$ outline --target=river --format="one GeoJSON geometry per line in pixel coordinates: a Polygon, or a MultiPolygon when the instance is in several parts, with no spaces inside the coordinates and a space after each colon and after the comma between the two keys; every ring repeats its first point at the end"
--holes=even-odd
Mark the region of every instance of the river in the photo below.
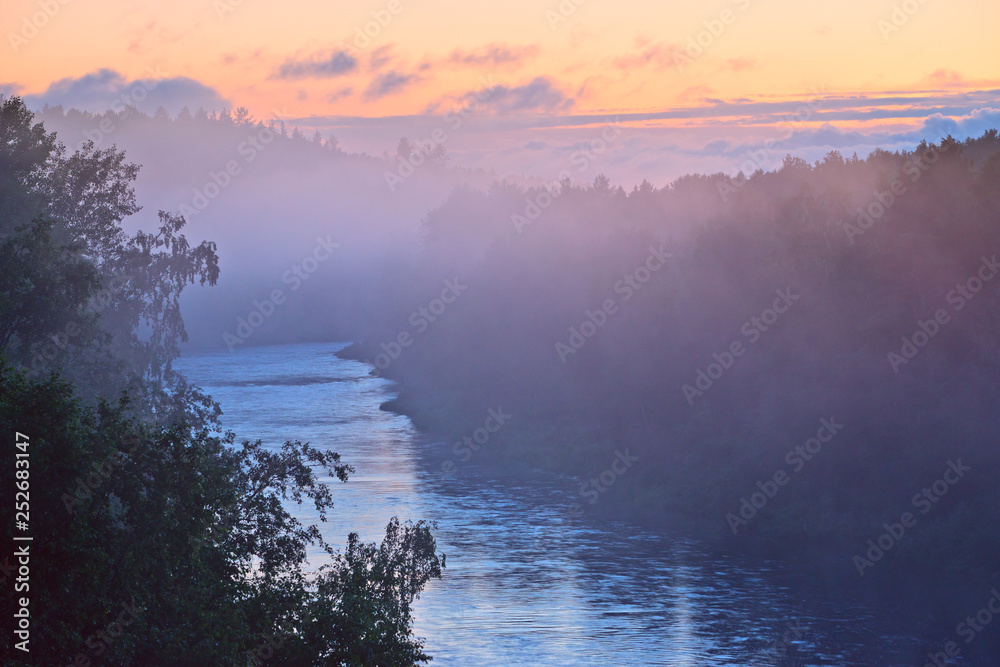
{"type": "MultiPolygon", "coordinates": [[[[885,656],[918,656],[916,637],[885,630],[889,610],[846,604],[833,591],[824,597],[781,564],[716,554],[691,539],[654,533],[626,523],[573,516],[573,480],[541,473],[516,478],[500,477],[472,461],[459,462],[453,475],[444,476],[434,461],[444,457],[445,445],[416,431],[408,418],[378,409],[394,395],[392,382],[369,375],[370,366],[334,356],[345,344],[298,344],[190,354],[175,365],[223,405],[223,425],[243,439],[261,439],[269,447],[297,439],[339,452],[356,471],[346,484],[331,480],[336,505],[322,531],[331,545],[343,547],[348,532],[358,532],[365,540],[380,540],[389,518],[437,521],[438,550],[448,555],[444,578],[432,581],[414,607],[415,631],[438,666],[560,665],[908,665],[885,656]]],[[[296,506],[295,513],[305,522],[317,522],[313,512],[296,506]]],[[[321,564],[322,552],[311,553],[311,566],[321,564]]]]}

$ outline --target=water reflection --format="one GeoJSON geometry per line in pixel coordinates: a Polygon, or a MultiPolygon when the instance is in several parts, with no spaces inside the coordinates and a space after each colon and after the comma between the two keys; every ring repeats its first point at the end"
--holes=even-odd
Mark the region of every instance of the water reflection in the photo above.
{"type": "MultiPolygon", "coordinates": [[[[347,532],[356,531],[366,540],[379,540],[390,516],[437,521],[439,549],[448,555],[444,580],[432,581],[415,608],[416,627],[436,665],[818,665],[891,664],[884,656],[913,649],[913,638],[876,638],[877,612],[844,604],[835,598],[802,602],[796,578],[777,567],[709,553],[696,542],[647,533],[632,526],[572,520],[568,512],[574,486],[547,474],[517,479],[503,478],[469,461],[451,478],[431,473],[436,447],[444,454],[445,444],[427,442],[404,417],[379,410],[379,405],[393,396],[391,382],[369,376],[366,365],[333,356],[342,345],[308,343],[187,356],[178,366],[222,403],[224,426],[273,447],[293,438],[338,451],[356,471],[347,484],[332,480],[336,508],[321,529],[330,543],[343,546],[347,532]]],[[[313,509],[306,506],[295,511],[304,522],[318,522],[313,509]]],[[[314,551],[309,562],[320,565],[325,555],[314,551]]]]}

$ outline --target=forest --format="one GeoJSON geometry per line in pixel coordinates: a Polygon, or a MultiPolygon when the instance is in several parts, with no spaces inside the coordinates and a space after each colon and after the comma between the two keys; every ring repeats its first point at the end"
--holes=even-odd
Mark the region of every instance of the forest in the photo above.
{"type": "MultiPolygon", "coordinates": [[[[172,367],[189,340],[185,314],[193,311],[200,344],[233,347],[297,341],[355,341],[340,356],[368,362],[372,374],[397,382],[398,397],[382,405],[450,443],[448,458],[424,461],[444,477],[460,476],[467,460],[515,474],[539,469],[570,476],[576,489],[564,512],[574,520],[613,520],[699,535],[721,551],[800,562],[834,581],[896,585],[927,575],[940,581],[996,580],[998,491],[989,474],[999,462],[995,446],[1000,282],[1000,137],[995,129],[963,141],[949,136],[902,151],[845,157],[835,150],[811,163],[789,154],[775,170],[685,175],[659,188],[646,181],[627,190],[600,173],[589,183],[505,178],[447,169],[440,150],[396,209],[374,202],[369,227],[345,237],[351,225],[306,227],[311,246],[294,246],[280,226],[248,218],[249,229],[217,224],[216,209],[161,209],[150,232],[135,189],[141,168],[116,147],[87,140],[69,149],[16,98],[7,98],[0,109],[0,419],[7,433],[25,434],[28,466],[4,468],[5,488],[31,488],[33,533],[31,587],[33,642],[45,659],[87,664],[411,664],[430,660],[412,629],[411,605],[428,582],[444,574],[431,523],[393,519],[380,545],[350,535],[342,552],[288,510],[297,503],[335,512],[329,485],[349,482],[351,462],[289,436],[279,451],[220,428],[221,406],[172,367]],[[330,558],[318,572],[305,560],[306,549],[318,544],[330,558]],[[353,243],[351,260],[339,266],[339,242],[353,243]],[[187,240],[192,228],[222,242],[187,240]],[[398,214],[422,208],[418,226],[398,214]],[[240,243],[249,231],[262,251],[240,243]],[[265,269],[251,252],[270,253],[265,269]]],[[[179,138],[205,152],[198,163],[269,129],[271,170],[298,164],[303,191],[330,177],[350,178],[360,200],[415,146],[404,137],[395,156],[356,155],[238,114],[170,118],[110,112],[116,139],[150,136],[147,156],[179,138]]],[[[233,192],[256,189],[272,172],[229,171],[233,192]]],[[[148,168],[163,176],[183,167],[181,151],[148,168]]],[[[55,124],[100,122],[101,118],[45,111],[55,124]]],[[[949,601],[948,619],[978,590],[949,601]]]]}
{"type": "Polygon", "coordinates": [[[425,218],[421,255],[410,265],[389,267],[381,284],[379,316],[366,321],[363,336],[344,355],[367,360],[401,385],[400,397],[384,407],[410,415],[421,427],[455,440],[454,454],[467,451],[460,438],[480,424],[484,410],[499,405],[514,416],[476,458],[504,468],[543,467],[580,478],[576,510],[663,527],[689,525],[718,539],[723,549],[819,560],[838,577],[908,577],[914,572],[995,574],[996,533],[998,491],[988,473],[999,462],[995,446],[1000,284],[992,280],[1000,267],[1000,137],[992,130],[962,142],[949,136],[899,152],[876,150],[863,159],[832,151],[813,164],[788,154],[778,170],[683,176],[658,189],[646,181],[627,191],[600,174],[588,186],[565,181],[532,186],[499,180],[487,188],[459,187],[425,218]],[[469,290],[405,349],[396,343],[413,309],[435,295],[445,280],[460,280],[469,290]],[[909,511],[919,523],[899,549],[869,549],[909,511]],[[601,477],[620,451],[641,461],[625,474],[601,477]],[[898,567],[870,567],[882,553],[898,567]]]}
{"type": "Polygon", "coordinates": [[[268,665],[339,664],[339,665],[413,664],[430,660],[413,634],[410,605],[430,579],[442,577],[430,524],[392,519],[380,544],[346,535],[346,549],[335,551],[315,525],[303,525],[288,508],[308,502],[320,512],[334,511],[329,484],[347,482],[353,469],[336,454],[293,439],[276,450],[219,428],[220,406],[171,367],[187,337],[180,311],[180,293],[191,284],[214,285],[220,276],[216,243],[207,240],[193,245],[184,235],[185,218],[159,211],[156,231],[127,233],[121,221],[141,211],[133,187],[139,168],[114,146],[98,149],[90,140],[71,152],[15,96],[0,103],[0,423],[13,451],[20,453],[3,466],[3,488],[23,493],[24,507],[4,502],[3,519],[9,543],[20,545],[15,555],[6,555],[1,574],[14,593],[3,597],[3,615],[15,621],[16,640],[3,643],[5,665],[29,652],[35,664],[268,665]],[[316,545],[329,556],[327,564],[306,562],[306,549],[316,545]],[[30,534],[31,541],[9,542],[13,534],[30,534]]]}

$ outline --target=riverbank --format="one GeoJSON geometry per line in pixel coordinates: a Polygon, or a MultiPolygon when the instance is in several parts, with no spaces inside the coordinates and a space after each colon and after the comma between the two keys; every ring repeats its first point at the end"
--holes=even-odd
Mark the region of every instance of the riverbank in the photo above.
{"type": "MultiPolygon", "coordinates": [[[[838,587],[779,563],[712,548],[680,530],[649,531],[627,521],[606,520],[590,512],[579,518],[570,517],[563,477],[523,466],[506,474],[477,456],[493,445],[500,449],[508,420],[469,461],[459,461],[449,445],[429,438],[404,417],[380,407],[393,404],[396,385],[369,376],[370,367],[333,357],[340,344],[293,344],[200,355],[182,362],[183,371],[227,406],[222,425],[262,438],[268,448],[291,436],[339,453],[355,469],[347,484],[331,483],[336,508],[319,527],[336,548],[349,530],[378,531],[391,515],[434,521],[438,551],[448,554],[444,578],[431,583],[414,606],[415,630],[437,665],[551,664],[556,665],[662,664],[681,653],[697,664],[740,666],[759,663],[793,626],[800,632],[787,649],[789,664],[851,665],[906,662],[924,629],[901,622],[887,611],[885,600],[846,600],[838,587]],[[453,458],[458,466],[453,475],[436,475],[443,458],[453,458]]],[[[317,517],[307,505],[294,510],[305,525],[317,523],[317,517]]]]}
{"type": "MultiPolygon", "coordinates": [[[[702,490],[702,497],[715,496],[714,503],[700,506],[694,497],[663,492],[663,487],[677,480],[661,480],[653,485],[648,474],[623,473],[590,504],[582,493],[580,505],[590,520],[621,521],[663,534],[684,534],[720,553],[739,553],[760,562],[777,561],[792,569],[807,572],[819,587],[842,590],[858,601],[891,594],[916,610],[932,607],[946,625],[991,588],[1000,584],[1000,573],[965,559],[966,554],[948,549],[948,524],[933,523],[914,512],[925,525],[900,529],[898,520],[873,533],[871,522],[850,524],[850,507],[838,517],[815,516],[814,509],[802,496],[779,498],[753,516],[746,506],[740,515],[740,500],[712,488],[702,490]],[[925,556],[928,544],[934,545],[934,559],[925,556]],[[747,525],[732,522],[731,516],[740,517],[747,525]]],[[[547,423],[536,415],[519,414],[512,406],[514,418],[474,454],[479,462],[510,474],[535,468],[575,477],[582,488],[589,478],[588,462],[607,459],[609,470],[614,463],[615,442],[591,438],[577,425],[547,423]],[[552,446],[553,441],[566,444],[561,450],[552,446]]],[[[464,408],[470,402],[459,392],[445,391],[425,379],[391,367],[380,374],[399,383],[397,397],[383,404],[382,409],[407,416],[419,430],[453,443],[459,452],[461,440],[482,426],[483,416],[464,408]]],[[[364,350],[356,344],[338,352],[338,357],[362,359],[364,350]]],[[[763,479],[761,494],[785,489],[763,479]]],[[[678,482],[686,489],[696,485],[689,479],[678,482]]],[[[758,489],[752,486],[744,496],[749,500],[758,489]]]]}

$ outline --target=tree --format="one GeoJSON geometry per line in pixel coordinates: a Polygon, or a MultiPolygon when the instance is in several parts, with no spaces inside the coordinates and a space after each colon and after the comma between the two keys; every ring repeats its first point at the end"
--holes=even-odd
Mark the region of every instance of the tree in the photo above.
{"type": "MultiPolygon", "coordinates": [[[[158,231],[125,234],[122,219],[139,211],[131,185],[139,169],[114,147],[98,151],[89,143],[70,156],[15,97],[0,106],[0,285],[0,431],[26,434],[23,458],[6,457],[0,469],[3,487],[31,493],[31,533],[53,537],[31,544],[31,657],[41,664],[196,664],[241,665],[260,660],[264,638],[273,638],[274,664],[411,664],[428,659],[412,632],[410,604],[429,579],[441,576],[430,525],[390,522],[382,545],[367,545],[351,534],[345,555],[333,551],[316,526],[305,526],[287,511],[285,503],[312,502],[323,520],[334,503],[321,474],[347,481],[351,469],[334,453],[289,440],[279,451],[212,432],[220,407],[170,368],[186,335],[179,308],[179,294],[189,283],[214,284],[219,274],[215,244],[207,241],[193,247],[181,233],[184,218],[160,211],[158,231]],[[326,551],[333,563],[313,577],[306,571],[305,554],[311,545],[326,551]]],[[[6,502],[0,514],[7,532],[14,527],[14,505],[6,502]]],[[[13,619],[16,597],[3,596],[2,613],[13,619]]],[[[7,661],[21,654],[7,641],[0,652],[7,661]]]]}
{"type": "Polygon", "coordinates": [[[404,136],[400,138],[395,151],[397,161],[398,160],[409,160],[415,149],[411,142],[404,136]]]}
{"type": "MultiPolygon", "coordinates": [[[[8,361],[36,371],[60,369],[86,381],[92,395],[113,394],[127,386],[145,393],[152,399],[151,411],[164,411],[173,402],[170,394],[188,390],[170,366],[186,336],[179,309],[179,296],[185,286],[196,283],[214,285],[219,275],[215,244],[207,241],[193,247],[181,233],[185,219],[159,211],[159,232],[125,234],[121,221],[140,211],[132,187],[140,169],[114,147],[99,150],[89,141],[71,155],[30,113],[19,98],[10,98],[0,108],[0,188],[6,194],[0,204],[4,274],[0,281],[6,289],[0,300],[0,344],[8,361]],[[139,326],[150,330],[147,338],[134,335],[139,326]],[[60,341],[57,355],[51,354],[53,336],[60,341]],[[99,292],[102,296],[101,308],[91,302],[99,292]]],[[[197,402],[199,414],[212,414],[205,397],[197,402]]]]}
{"type": "MultiPolygon", "coordinates": [[[[55,377],[36,382],[5,366],[0,366],[0,430],[27,434],[28,474],[31,497],[31,533],[58,537],[34,542],[31,554],[32,657],[42,664],[69,664],[78,654],[93,660],[101,656],[111,664],[195,664],[246,665],[247,655],[260,649],[266,637],[278,637],[272,665],[404,665],[426,660],[419,641],[412,637],[410,605],[428,580],[442,576],[430,525],[390,522],[382,545],[362,543],[353,533],[343,556],[334,552],[315,526],[304,526],[287,512],[284,502],[311,502],[324,520],[333,498],[320,473],[346,482],[352,469],[335,453],[288,441],[277,453],[247,440],[237,446],[233,433],[221,439],[178,423],[165,428],[128,417],[127,399],[90,408],[74,397],[72,385],[55,377]],[[306,550],[316,544],[332,556],[332,562],[311,579],[305,571],[306,550]],[[135,610],[125,633],[111,641],[99,637],[121,615],[123,608],[135,610]]],[[[15,466],[3,465],[3,488],[15,489],[15,466]]],[[[14,525],[13,504],[6,503],[0,513],[7,531],[14,525]]],[[[15,596],[3,596],[3,614],[13,617],[15,596]]],[[[12,659],[18,652],[5,641],[2,656],[12,659]]]]}

